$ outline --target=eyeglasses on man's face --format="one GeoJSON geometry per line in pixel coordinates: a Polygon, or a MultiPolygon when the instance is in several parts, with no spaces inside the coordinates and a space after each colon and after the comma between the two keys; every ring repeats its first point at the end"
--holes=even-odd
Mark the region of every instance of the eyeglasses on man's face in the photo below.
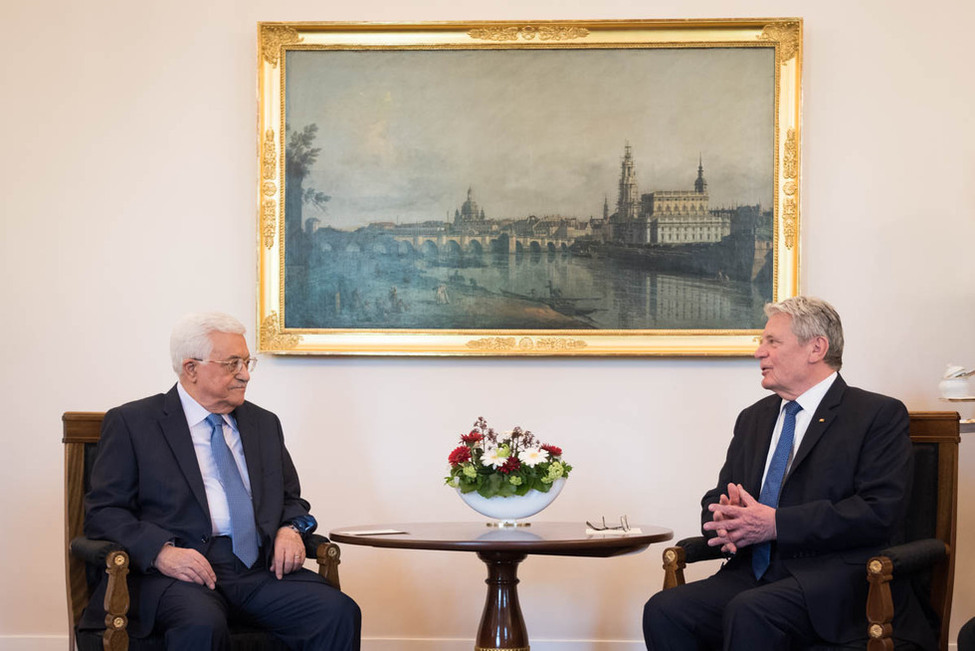
{"type": "Polygon", "coordinates": [[[216,360],[206,360],[195,358],[193,359],[202,364],[212,363],[222,365],[231,375],[236,375],[242,371],[246,367],[249,372],[253,372],[259,359],[252,357],[244,358],[234,357],[226,361],[216,360]]]}

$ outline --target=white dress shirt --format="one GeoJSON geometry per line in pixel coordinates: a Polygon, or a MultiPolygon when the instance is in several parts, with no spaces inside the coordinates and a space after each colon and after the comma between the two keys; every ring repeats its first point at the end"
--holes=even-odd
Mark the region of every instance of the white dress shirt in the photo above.
{"type": "MultiPolygon", "coordinates": [[[[792,461],[800,445],[813,416],[823,398],[835,380],[838,374],[835,372],[799,396],[795,400],[802,408],[796,415],[795,430],[792,449],[789,456],[786,469],[786,477],[791,467],[792,461]]],[[[766,462],[761,485],[764,486],[766,476],[783,428],[785,413],[784,407],[789,401],[782,399],[780,406],[779,415],[776,422],[766,462]]]]}
{"type": "MultiPolygon", "coordinates": [[[[183,386],[178,383],[177,388],[192,439],[203,480],[209,507],[214,536],[231,535],[230,513],[226,493],[220,481],[219,472],[211,450],[210,440],[212,430],[206,419],[210,413],[185,391],[183,386]]],[[[230,414],[224,414],[223,434],[237,465],[247,492],[251,495],[249,477],[240,437],[235,420],[230,414]]]]}

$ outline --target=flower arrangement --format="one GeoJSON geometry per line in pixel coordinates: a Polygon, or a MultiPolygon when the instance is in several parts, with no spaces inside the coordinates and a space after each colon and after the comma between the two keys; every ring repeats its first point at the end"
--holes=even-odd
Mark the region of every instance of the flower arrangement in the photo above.
{"type": "Polygon", "coordinates": [[[450,473],[445,479],[445,484],[458,488],[463,494],[475,491],[485,498],[524,495],[533,489],[540,492],[548,492],[556,479],[568,477],[573,467],[562,460],[562,449],[556,446],[540,443],[531,432],[517,427],[508,432],[500,433],[489,427],[483,417],[478,417],[471,432],[460,437],[461,444],[449,454],[450,473]]]}

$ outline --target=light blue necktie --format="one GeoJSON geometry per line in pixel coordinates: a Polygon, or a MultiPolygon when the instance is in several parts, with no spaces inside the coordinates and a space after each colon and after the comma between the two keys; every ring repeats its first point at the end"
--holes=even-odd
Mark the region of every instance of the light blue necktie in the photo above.
{"type": "MultiPolygon", "coordinates": [[[[780,492],[793,445],[796,421],[796,414],[803,408],[796,401],[790,401],[785,406],[785,416],[781,433],[768,470],[759,498],[760,503],[774,508],[778,506],[780,492]]],[[[760,579],[767,570],[770,564],[770,542],[766,541],[753,546],[752,557],[752,567],[756,579],[760,579]]]]}
{"type": "Polygon", "coordinates": [[[239,469],[223,435],[223,416],[211,413],[206,419],[212,428],[210,441],[212,454],[218,470],[220,481],[224,489],[228,502],[230,516],[233,551],[236,557],[249,568],[253,565],[258,556],[258,541],[252,502],[244,485],[239,469]]]}

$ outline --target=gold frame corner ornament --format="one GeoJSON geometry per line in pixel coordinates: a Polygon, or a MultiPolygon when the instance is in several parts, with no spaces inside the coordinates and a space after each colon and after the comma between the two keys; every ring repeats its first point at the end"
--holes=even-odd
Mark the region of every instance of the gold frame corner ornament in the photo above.
{"type": "MultiPolygon", "coordinates": [[[[735,329],[693,330],[695,320],[677,320],[679,330],[651,329],[657,321],[641,322],[622,330],[605,330],[607,320],[592,328],[562,327],[550,330],[528,325],[523,330],[482,328],[460,331],[455,324],[436,329],[409,330],[392,321],[371,322],[369,326],[334,325],[326,319],[306,322],[286,315],[285,250],[294,240],[284,236],[293,200],[286,195],[288,129],[285,110],[287,77],[297,68],[288,53],[320,50],[323,54],[384,51],[397,55],[420,51],[436,54],[460,50],[467,52],[506,50],[568,52],[618,50],[688,50],[763,49],[763,71],[775,74],[769,97],[772,104],[770,207],[762,194],[760,206],[772,212],[771,226],[763,226],[762,248],[770,261],[764,269],[762,292],[776,302],[799,293],[800,206],[802,18],[744,18],[740,19],[442,22],[417,24],[258,22],[257,226],[259,347],[263,351],[283,354],[506,357],[555,356],[601,357],[624,356],[707,357],[740,357],[753,353],[760,327],[752,328],[757,319],[732,319],[735,329]]],[[[298,264],[296,278],[309,271],[298,264]]]]}
{"type": "Polygon", "coordinates": [[[265,61],[272,66],[277,67],[283,46],[300,43],[303,39],[298,30],[294,26],[275,24],[261,24],[261,52],[265,61]]]}
{"type": "Polygon", "coordinates": [[[777,50],[777,60],[780,65],[784,65],[799,55],[801,45],[802,23],[801,19],[779,21],[768,24],[764,27],[758,38],[762,40],[777,42],[779,46],[777,50]]]}
{"type": "Polygon", "coordinates": [[[279,351],[283,352],[292,351],[301,343],[301,336],[294,334],[286,334],[282,333],[278,314],[272,311],[261,323],[260,334],[260,342],[259,349],[262,351],[279,351]]]}

